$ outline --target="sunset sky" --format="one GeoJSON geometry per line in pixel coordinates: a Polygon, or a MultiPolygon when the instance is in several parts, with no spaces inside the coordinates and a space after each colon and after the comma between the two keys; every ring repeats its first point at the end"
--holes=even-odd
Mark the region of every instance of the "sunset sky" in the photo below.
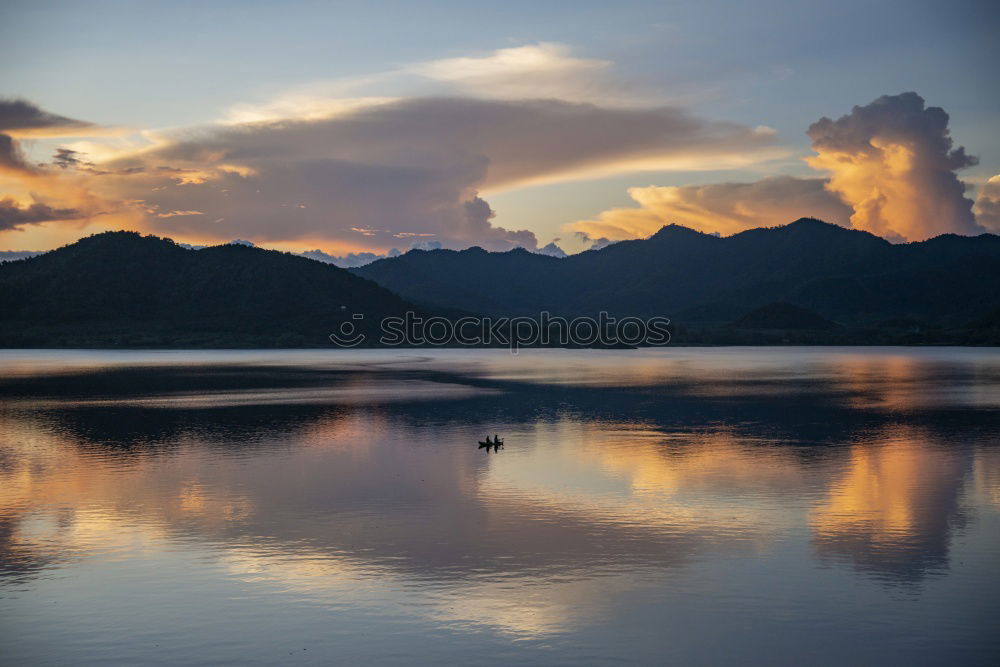
{"type": "Polygon", "coordinates": [[[135,229],[195,244],[244,239],[269,247],[337,254],[429,247],[541,248],[554,241],[574,253],[597,241],[645,237],[670,221],[722,235],[810,216],[872,232],[894,241],[922,240],[942,233],[1000,233],[1000,13],[995,2],[757,2],[738,8],[727,2],[310,2],[7,2],[0,9],[0,250],[45,250],[107,229],[135,229]]]}

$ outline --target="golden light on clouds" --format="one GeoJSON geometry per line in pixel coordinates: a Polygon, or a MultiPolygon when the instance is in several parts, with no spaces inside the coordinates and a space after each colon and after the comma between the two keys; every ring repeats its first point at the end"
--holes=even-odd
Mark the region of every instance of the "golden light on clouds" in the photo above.
{"type": "MultiPolygon", "coordinates": [[[[942,233],[976,234],[983,230],[972,214],[972,201],[964,196],[965,186],[957,179],[956,170],[975,164],[976,160],[966,155],[962,147],[954,148],[948,129],[948,115],[938,107],[924,107],[924,100],[913,92],[895,96],[885,96],[834,121],[826,117],[811,125],[808,132],[817,155],[805,159],[809,165],[830,177],[809,179],[773,176],[756,182],[629,188],[629,195],[639,206],[606,210],[593,219],[568,224],[567,230],[581,232],[592,238],[622,239],[645,238],[666,224],[680,224],[703,232],[730,235],[750,228],[782,225],[804,216],[871,232],[893,241],[920,241],[942,233]]],[[[990,185],[986,185],[979,209],[986,225],[992,224],[990,185]]]]}
{"type": "Polygon", "coordinates": [[[865,106],[855,106],[851,113],[835,120],[824,118],[810,126],[808,132],[817,155],[807,160],[810,165],[831,174],[828,187],[852,207],[851,225],[892,240],[920,241],[942,233],[972,234],[982,230],[974,221],[971,200],[964,196],[965,187],[955,174],[956,170],[976,164],[976,159],[965,154],[963,147],[954,148],[948,127],[949,116],[939,107],[925,107],[924,100],[914,92],[893,96],[884,96],[865,106]]]}
{"type": "MultiPolygon", "coordinates": [[[[389,251],[402,239],[427,238],[445,247],[481,246],[491,250],[540,246],[533,230],[500,228],[493,221],[495,213],[482,195],[554,183],[593,180],[624,174],[745,168],[788,156],[772,128],[706,120],[681,108],[654,106],[638,97],[606,95],[616,90],[607,77],[609,62],[579,58],[562,45],[542,44],[499,50],[485,55],[423,62],[391,72],[330,84],[328,94],[295,90],[263,104],[234,106],[222,123],[128,134],[51,114],[24,102],[3,102],[0,129],[7,143],[0,165],[0,187],[8,207],[0,212],[0,246],[12,249],[46,249],[106,229],[136,229],[202,245],[240,238],[290,249],[323,249],[336,252],[389,251]],[[368,94],[368,89],[410,77],[452,87],[466,97],[428,97],[368,94]],[[30,163],[21,153],[18,138],[31,134],[75,139],[60,145],[53,163],[30,163]],[[354,230],[372,230],[362,240],[354,230]]],[[[755,182],[633,187],[627,192],[637,206],[614,208],[566,225],[566,231],[613,240],[643,238],[672,223],[722,235],[811,217],[872,232],[893,240],[921,240],[942,232],[975,233],[981,230],[955,171],[976,162],[951,144],[947,115],[912,92],[880,98],[835,121],[825,117],[808,128],[816,154],[806,161],[828,177],[770,176],[755,182]]],[[[989,226],[999,199],[991,181],[983,185],[976,211],[989,226]]]]}
{"type": "Polygon", "coordinates": [[[825,189],[823,180],[775,177],[752,183],[724,183],[699,186],[654,186],[630,188],[627,193],[639,206],[613,209],[601,213],[596,219],[576,222],[568,226],[568,231],[581,232],[592,238],[606,238],[612,241],[648,237],[665,224],[679,224],[702,232],[729,235],[752,228],[770,226],[792,221],[801,217],[816,217],[836,224],[847,225],[851,210],[825,189]]]}
{"type": "Polygon", "coordinates": [[[18,127],[43,127],[51,137],[71,125],[65,136],[74,140],[58,145],[59,165],[34,163],[34,178],[48,186],[12,193],[55,209],[74,210],[82,223],[63,235],[52,228],[59,219],[10,214],[10,224],[0,227],[0,247],[41,250],[96,230],[127,227],[201,244],[243,238],[259,243],[343,250],[360,243],[351,229],[378,230],[359,248],[385,251],[404,238],[428,238],[447,247],[478,245],[494,250],[539,246],[534,231],[502,228],[493,223],[494,210],[478,195],[548,183],[593,179],[637,171],[709,169],[745,165],[775,156],[773,129],[706,120],[689,111],[668,106],[609,75],[612,62],[576,56],[566,45],[542,43],[400,66],[396,70],[305,86],[262,103],[235,105],[221,123],[159,131],[149,129],[103,137],[89,124],[59,117],[26,104],[16,108],[18,127]]]}
{"type": "Polygon", "coordinates": [[[401,73],[416,75],[449,86],[470,95],[507,99],[558,99],[577,102],[596,102],[601,103],[631,101],[624,86],[608,76],[613,63],[607,60],[582,58],[572,55],[572,49],[563,44],[543,42],[536,44],[500,49],[485,55],[448,58],[411,65],[404,68],[401,73]]]}
{"type": "Polygon", "coordinates": [[[1000,174],[991,177],[982,186],[976,201],[975,209],[977,221],[988,230],[994,233],[1000,232],[1000,174]]]}

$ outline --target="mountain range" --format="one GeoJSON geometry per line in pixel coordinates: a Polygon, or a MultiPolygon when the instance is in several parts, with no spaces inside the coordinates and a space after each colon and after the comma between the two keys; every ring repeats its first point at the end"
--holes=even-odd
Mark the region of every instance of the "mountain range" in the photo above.
{"type": "Polygon", "coordinates": [[[328,336],[349,320],[358,331],[377,338],[378,321],[387,316],[404,316],[407,311],[423,311],[390,291],[336,266],[281,252],[234,243],[194,250],[179,245],[170,240],[131,232],[111,232],[95,235],[45,254],[0,264],[0,345],[11,347],[52,346],[229,346],[330,346],[328,336]]]}
{"type": "Polygon", "coordinates": [[[378,340],[380,319],[412,312],[453,318],[468,314],[538,317],[543,311],[566,317],[607,313],[613,316],[668,317],[674,322],[676,344],[862,343],[955,343],[996,344],[1000,339],[1000,236],[985,234],[974,237],[944,235],[921,242],[894,245],[876,236],[810,219],[802,219],[781,227],[753,229],[724,239],[672,224],[647,239],[621,242],[561,259],[518,249],[498,253],[476,248],[461,250],[417,250],[348,270],[300,256],[234,243],[194,250],[166,239],[129,232],[100,233],[51,252],[0,264],[0,347],[84,346],[293,347],[331,345],[328,336],[348,321],[371,341],[378,340]]]}
{"type": "Polygon", "coordinates": [[[894,244],[868,233],[805,218],[781,227],[752,229],[729,237],[718,237],[675,225],[665,226],[648,239],[625,241],[558,260],[518,249],[496,254],[481,249],[416,251],[351,270],[415,302],[496,315],[536,315],[542,310],[565,316],[592,315],[602,310],[616,316],[665,316],[684,326],[715,326],[734,322],[754,309],[775,302],[789,303],[846,326],[871,326],[887,320],[903,319],[956,326],[977,320],[1000,307],[1000,236],[985,234],[974,237],[944,235],[921,242],[894,244]]]}

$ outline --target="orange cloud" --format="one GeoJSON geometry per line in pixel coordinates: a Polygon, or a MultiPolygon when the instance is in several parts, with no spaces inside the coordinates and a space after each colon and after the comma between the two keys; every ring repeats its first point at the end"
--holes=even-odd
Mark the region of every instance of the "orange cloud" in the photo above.
{"type": "Polygon", "coordinates": [[[990,178],[981,189],[975,205],[975,209],[977,221],[986,229],[995,233],[1000,232],[1000,173],[990,178]]]}
{"type": "Polygon", "coordinates": [[[26,101],[0,99],[0,233],[6,246],[8,235],[15,235],[17,247],[39,249],[65,244],[87,233],[119,227],[135,219],[135,213],[114,193],[107,197],[94,188],[93,165],[84,161],[77,152],[69,149],[58,149],[53,165],[31,163],[22,153],[19,137],[71,137],[108,133],[107,129],[85,122],[49,113],[26,101]]]}
{"type": "Polygon", "coordinates": [[[532,182],[577,179],[589,174],[681,165],[690,169],[695,162],[755,159],[773,143],[773,132],[729,123],[710,122],[675,108],[621,109],[551,100],[507,101],[447,98],[404,99],[325,117],[206,127],[153,137],[153,146],[94,163],[73,148],[60,153],[60,169],[49,169],[45,177],[80,178],[90,196],[111,202],[96,210],[140,220],[141,229],[197,242],[222,241],[238,237],[264,243],[301,244],[304,239],[325,239],[325,245],[356,243],[359,232],[371,240],[369,248],[389,249],[401,238],[428,237],[447,248],[474,245],[501,250],[517,246],[538,247],[532,231],[504,229],[493,224],[494,211],[478,192],[513,187],[532,182]]]}
{"type": "MultiPolygon", "coordinates": [[[[631,188],[628,192],[640,207],[612,209],[599,214],[596,219],[572,223],[568,229],[590,236],[618,240],[647,237],[665,224],[676,223],[709,233],[733,234],[748,228],[784,224],[800,217],[811,217],[871,232],[894,241],[917,241],[944,233],[975,234],[983,231],[972,214],[972,201],[964,196],[965,187],[954,171],[977,163],[975,158],[966,155],[962,147],[954,148],[948,129],[948,116],[941,108],[924,106],[924,100],[914,92],[882,97],[866,106],[856,106],[851,113],[835,121],[825,117],[810,126],[808,132],[817,155],[806,160],[810,166],[830,174],[829,178],[804,179],[774,176],[754,183],[722,183],[713,185],[631,188]]],[[[982,225],[1000,228],[1000,185],[986,184],[977,207],[982,225]]]]}
{"type": "Polygon", "coordinates": [[[982,231],[973,217],[971,200],[964,196],[965,187],[955,174],[955,170],[976,164],[976,159],[966,155],[962,147],[954,149],[948,128],[949,116],[939,107],[925,107],[923,99],[914,92],[893,96],[884,96],[865,106],[855,106],[851,113],[835,121],[825,117],[810,126],[808,132],[817,155],[807,160],[810,166],[831,173],[828,187],[853,208],[852,226],[894,240],[919,241],[944,233],[973,234],[982,231]]]}
{"type": "Polygon", "coordinates": [[[752,183],[725,183],[696,186],[659,187],[655,186],[630,188],[628,192],[639,207],[613,209],[603,212],[595,220],[579,221],[568,226],[573,231],[584,233],[589,237],[616,240],[647,237],[666,224],[675,223],[708,233],[733,234],[747,229],[786,223],[801,217],[815,217],[849,227],[850,208],[844,205],[837,196],[827,191],[824,179],[801,179],[789,177],[771,177],[752,183]]]}

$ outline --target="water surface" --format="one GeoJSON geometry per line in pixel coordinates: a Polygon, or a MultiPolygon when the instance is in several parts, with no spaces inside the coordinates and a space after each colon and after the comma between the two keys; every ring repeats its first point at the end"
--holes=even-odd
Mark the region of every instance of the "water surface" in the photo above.
{"type": "Polygon", "coordinates": [[[708,664],[791,663],[996,664],[1000,642],[1000,356],[995,349],[809,348],[674,349],[633,351],[352,351],[202,352],[0,351],[0,662],[7,664],[258,664],[341,663],[586,664],[605,662],[708,664]],[[475,443],[495,431],[507,439],[504,450],[488,454],[475,443]]]}

